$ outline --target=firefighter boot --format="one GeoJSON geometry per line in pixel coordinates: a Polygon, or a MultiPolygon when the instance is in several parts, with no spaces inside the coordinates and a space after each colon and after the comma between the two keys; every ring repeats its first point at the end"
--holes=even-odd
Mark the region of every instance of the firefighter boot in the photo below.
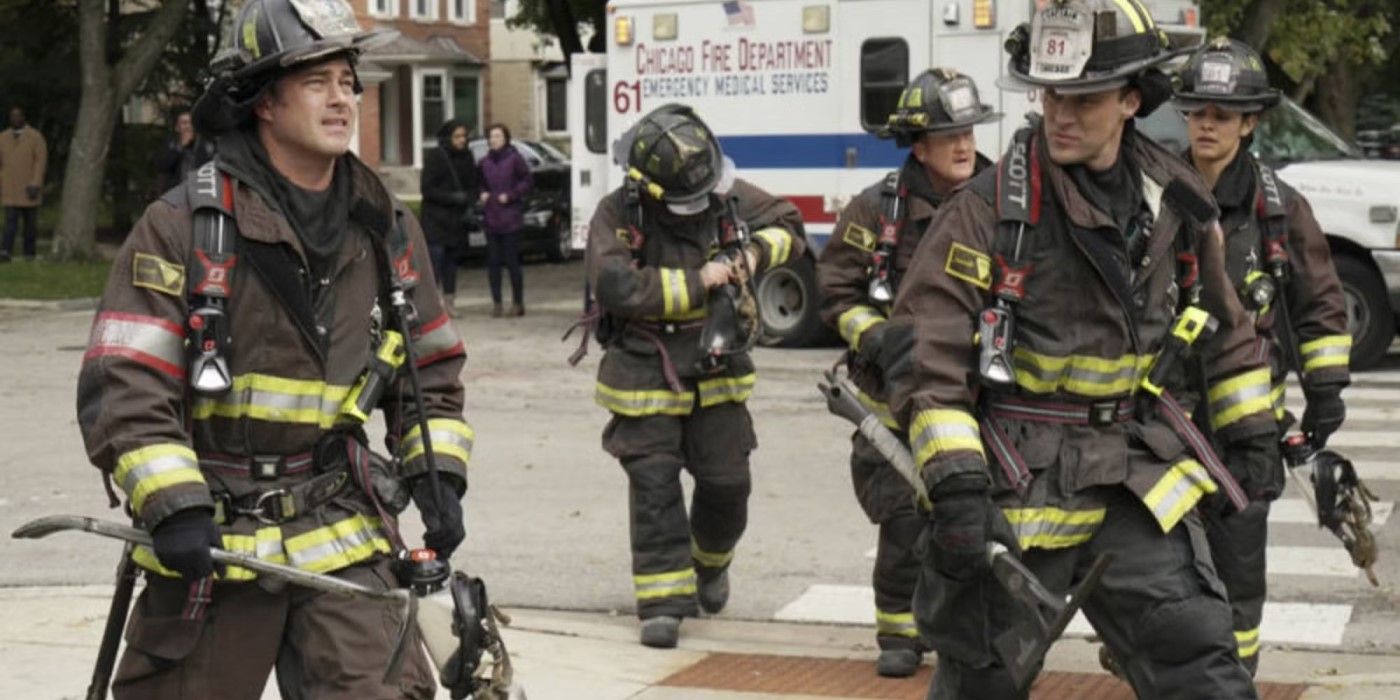
{"type": "Polygon", "coordinates": [[[918,649],[910,648],[892,648],[881,650],[877,659],[877,674],[883,677],[892,677],[899,678],[911,676],[916,673],[922,661],[922,654],[918,649]]]}
{"type": "Polygon", "coordinates": [[[645,619],[641,621],[640,641],[642,645],[650,647],[667,649],[677,647],[681,618],[670,616],[659,616],[645,619]]]}
{"type": "Polygon", "coordinates": [[[699,573],[697,596],[700,607],[708,614],[717,614],[726,606],[730,593],[730,589],[727,568],[714,574],[699,573]]]}

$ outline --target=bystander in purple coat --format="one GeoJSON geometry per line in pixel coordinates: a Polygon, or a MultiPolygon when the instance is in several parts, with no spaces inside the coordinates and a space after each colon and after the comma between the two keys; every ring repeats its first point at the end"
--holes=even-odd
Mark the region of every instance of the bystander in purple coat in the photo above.
{"type": "Polygon", "coordinates": [[[489,196],[484,205],[483,229],[488,234],[499,234],[516,233],[523,227],[524,196],[532,190],[533,182],[528,165],[513,145],[508,143],[497,149],[489,151],[478,164],[481,175],[482,191],[489,196]],[[501,203],[498,197],[501,193],[507,195],[507,202],[501,203]]]}

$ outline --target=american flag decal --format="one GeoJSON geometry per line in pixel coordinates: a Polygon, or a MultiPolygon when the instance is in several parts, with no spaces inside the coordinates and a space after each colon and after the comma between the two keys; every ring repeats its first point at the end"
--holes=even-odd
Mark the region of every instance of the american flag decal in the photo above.
{"type": "Polygon", "coordinates": [[[728,26],[755,26],[755,20],[753,10],[751,4],[742,0],[730,0],[722,3],[727,19],[728,26]]]}

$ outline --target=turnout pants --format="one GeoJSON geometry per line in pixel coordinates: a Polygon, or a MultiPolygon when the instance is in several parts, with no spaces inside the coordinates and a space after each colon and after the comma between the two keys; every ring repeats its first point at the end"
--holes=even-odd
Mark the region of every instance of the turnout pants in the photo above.
{"type": "Polygon", "coordinates": [[[696,406],[690,415],[629,417],[615,414],[604,431],[603,448],[620,461],[629,478],[629,509],[633,575],[639,619],[665,615],[682,617],[698,615],[697,582],[728,569],[734,549],[746,526],[748,497],[751,489],[749,454],[757,445],[749,413],[742,403],[724,403],[704,408],[696,406]],[[685,506],[680,473],[688,470],[695,482],[689,514],[685,506]]]}
{"type": "MultiPolygon", "coordinates": [[[[125,636],[127,647],[116,671],[112,689],[114,698],[140,700],[194,698],[259,699],[274,666],[282,696],[288,700],[346,698],[385,700],[434,698],[436,678],[414,630],[410,633],[401,675],[396,685],[381,684],[401,617],[400,611],[385,603],[332,595],[298,587],[261,582],[216,583],[202,612],[190,604],[190,585],[185,581],[151,574],[131,613],[125,636]]],[[[384,590],[396,585],[387,557],[344,568],[332,575],[384,590]]]]}
{"type": "MultiPolygon", "coordinates": [[[[1252,681],[1236,655],[1225,592],[1213,568],[1201,518],[1193,511],[1166,534],[1140,500],[1122,486],[1100,486],[1106,507],[1104,521],[1086,543],[1063,549],[1027,549],[1022,560],[1051,592],[1066,594],[1082,577],[1099,554],[1112,551],[1116,557],[1082,609],[1126,675],[1137,697],[1159,700],[1228,700],[1257,698],[1252,681]]],[[[1016,623],[1021,609],[989,574],[961,581],[942,576],[926,559],[914,600],[919,629],[940,653],[928,698],[940,700],[969,699],[1003,700],[1029,697],[1025,692],[1017,693],[999,661],[976,668],[962,656],[986,648],[992,638],[1016,623]]]]}
{"type": "Polygon", "coordinates": [[[912,610],[912,600],[919,571],[919,561],[915,551],[916,542],[926,519],[913,505],[914,491],[864,436],[857,432],[852,437],[851,474],[856,497],[866,515],[880,530],[872,581],[875,597],[877,643],[880,649],[921,648],[912,610]]]}

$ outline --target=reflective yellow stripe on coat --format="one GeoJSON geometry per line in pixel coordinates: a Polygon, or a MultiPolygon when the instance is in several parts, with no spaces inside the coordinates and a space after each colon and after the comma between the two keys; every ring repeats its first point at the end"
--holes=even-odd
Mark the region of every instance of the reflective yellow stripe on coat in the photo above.
{"type": "Polygon", "coordinates": [[[1037,353],[1019,345],[1013,352],[1016,383],[1028,392],[1042,394],[1068,393],[1091,397],[1105,397],[1122,396],[1131,393],[1151,365],[1153,356],[1127,354],[1117,358],[1106,358],[1084,355],[1054,356],[1037,353]]]}
{"type": "Polygon", "coordinates": [[[213,417],[236,419],[245,417],[270,422],[316,425],[322,428],[330,428],[335,424],[342,403],[352,387],[331,384],[318,380],[293,379],[261,374],[246,374],[233,377],[232,387],[227,394],[217,398],[195,397],[193,415],[194,420],[207,420],[213,417]]]}
{"type": "Polygon", "coordinates": [[[1299,349],[1302,357],[1304,374],[1309,374],[1318,369],[1333,367],[1347,367],[1349,363],[1349,356],[1352,344],[1352,337],[1348,335],[1335,335],[1322,337],[1300,344],[1299,349]]]}
{"type": "Polygon", "coordinates": [[[855,305],[838,316],[837,327],[841,336],[848,344],[852,351],[858,349],[861,336],[871,328],[886,321],[884,314],[872,307],[863,305],[855,305]]]}
{"type": "MultiPolygon", "coordinates": [[[[377,518],[357,514],[295,536],[284,538],[280,526],[260,527],[253,535],[223,534],[223,549],[255,556],[267,562],[286,565],[316,573],[332,572],[369,559],[377,554],[388,554],[393,550],[377,518]]],[[[133,560],[142,567],[168,577],[178,577],[177,573],[162,566],[150,547],[140,546],[133,551],[133,560]]],[[[220,580],[243,581],[254,579],[257,573],[241,567],[231,566],[220,580]]]]}
{"type": "Polygon", "coordinates": [[[1204,467],[1192,458],[1175,463],[1142,499],[1157,520],[1164,533],[1171,531],[1184,515],[1192,509],[1204,495],[1217,492],[1218,487],[1204,467]]]}
{"type": "Polygon", "coordinates": [[[152,494],[163,489],[186,483],[202,484],[206,483],[198,467],[198,461],[194,451],[184,444],[165,443],[147,446],[126,452],[119,457],[112,478],[128,496],[133,512],[140,516],[145,502],[152,494]]]}
{"type": "MultiPolygon", "coordinates": [[[[431,418],[427,421],[429,429],[429,435],[435,455],[447,455],[458,459],[464,466],[469,463],[474,441],[474,430],[462,420],[439,418],[431,418]]],[[[422,435],[421,425],[415,425],[404,438],[401,448],[404,463],[424,456],[425,451],[422,435]]]]}
{"type": "Polygon", "coordinates": [[[943,452],[962,450],[974,451],[985,457],[978,424],[971,414],[965,411],[953,409],[926,409],[915,414],[910,427],[910,439],[916,463],[922,465],[943,452]]]}
{"type": "Polygon", "coordinates": [[[694,310],[689,294],[685,270],[672,268],[659,268],[661,289],[663,300],[663,318],[673,320],[682,320],[694,310]]]}
{"type": "Polygon", "coordinates": [[[1273,414],[1273,405],[1271,399],[1271,381],[1267,367],[1247,371],[1215,384],[1209,389],[1208,396],[1212,412],[1211,419],[1213,429],[1219,430],[1254,414],[1262,412],[1273,414]]]}
{"type": "Polygon", "coordinates": [[[778,227],[767,227],[756,232],[753,237],[767,245],[769,252],[769,269],[785,264],[789,259],[792,248],[792,234],[785,229],[778,227]]]}
{"type": "Polygon", "coordinates": [[[1088,541],[1104,521],[1105,509],[1070,511],[1052,507],[1034,508],[1002,508],[1003,514],[1016,534],[1021,550],[1032,548],[1053,549],[1073,547],[1088,541]]]}
{"type": "Polygon", "coordinates": [[[739,377],[721,377],[697,381],[697,390],[699,394],[699,403],[702,408],[729,402],[740,403],[747,401],[751,397],[756,381],[756,376],[753,372],[739,377]]]}

